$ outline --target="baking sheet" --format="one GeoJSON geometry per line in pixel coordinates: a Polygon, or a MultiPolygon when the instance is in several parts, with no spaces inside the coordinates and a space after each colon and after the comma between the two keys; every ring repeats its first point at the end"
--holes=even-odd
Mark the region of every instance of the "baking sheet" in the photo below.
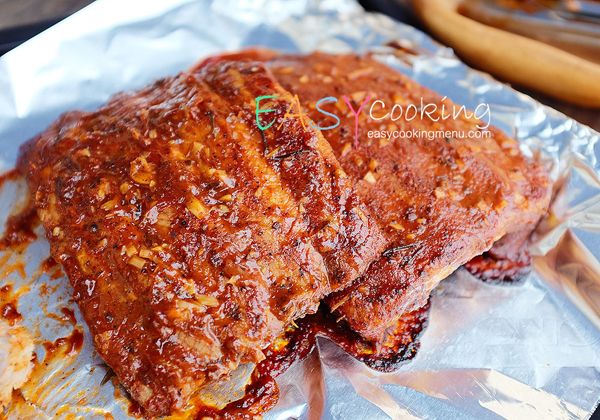
{"type": "MultiPolygon", "coordinates": [[[[474,109],[480,102],[490,104],[492,123],[521,140],[524,153],[538,153],[551,169],[559,187],[550,217],[541,224],[533,247],[534,271],[521,286],[495,286],[479,282],[461,269],[440,284],[433,294],[430,324],[422,338],[418,356],[395,373],[378,373],[361,364],[323,337],[314,352],[277,379],[282,393],[279,403],[264,419],[295,419],[582,419],[590,416],[600,398],[600,198],[598,133],[461,64],[447,48],[441,47],[420,31],[377,14],[366,13],[352,0],[169,1],[100,0],[0,58],[0,172],[13,167],[19,145],[53,121],[62,112],[76,108],[92,110],[118,91],[140,87],[159,77],[178,73],[209,54],[257,45],[288,51],[380,51],[379,58],[455,102],[474,109]],[[393,56],[382,44],[395,39],[418,55],[393,56]]],[[[115,380],[104,381],[107,372],[77,309],[70,298],[67,278],[52,279],[40,272],[40,264],[49,254],[42,228],[37,228],[39,239],[20,253],[12,253],[0,268],[0,286],[10,283],[23,292],[18,308],[25,318],[23,324],[37,341],[36,352],[40,361],[46,354],[41,342],[67,336],[76,328],[85,331],[84,347],[75,357],[65,357],[39,369],[33,380],[22,389],[27,403],[17,404],[7,418],[129,418],[127,400],[115,380]],[[60,319],[62,307],[74,308],[78,326],[60,319]],[[26,273],[19,275],[20,261],[26,273]]],[[[4,221],[25,195],[22,182],[8,182],[0,192],[0,223],[4,221]]]]}

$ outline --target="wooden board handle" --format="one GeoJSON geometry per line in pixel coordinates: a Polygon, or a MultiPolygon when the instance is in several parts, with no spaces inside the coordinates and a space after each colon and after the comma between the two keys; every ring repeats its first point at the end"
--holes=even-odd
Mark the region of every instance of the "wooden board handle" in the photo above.
{"type": "Polygon", "coordinates": [[[458,14],[456,4],[453,0],[410,0],[418,17],[436,37],[449,46],[463,59],[470,64],[509,82],[525,86],[566,102],[600,109],[600,66],[589,61],[547,44],[485,25],[458,14]]]}

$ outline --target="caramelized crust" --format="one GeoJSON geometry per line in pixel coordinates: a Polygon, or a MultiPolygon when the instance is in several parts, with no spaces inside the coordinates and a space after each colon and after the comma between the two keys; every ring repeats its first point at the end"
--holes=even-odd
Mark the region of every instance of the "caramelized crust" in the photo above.
{"type": "Polygon", "coordinates": [[[423,305],[432,289],[455,269],[489,249],[495,241],[507,234],[525,238],[546,211],[550,200],[551,184],[545,168],[522,155],[518,143],[491,126],[492,138],[468,138],[468,134],[479,131],[479,120],[464,118],[442,120],[440,112],[444,103],[447,115],[453,104],[394,70],[370,58],[353,55],[327,55],[317,53],[307,56],[280,56],[271,59],[268,65],[284,88],[298,95],[310,118],[320,127],[332,126],[336,119],[317,110],[317,101],[331,95],[339,100],[320,103],[320,109],[340,117],[340,126],[322,131],[362,199],[368,204],[387,241],[386,250],[352,286],[327,298],[328,304],[358,332],[370,340],[380,340],[384,330],[402,314],[423,305]],[[369,137],[371,131],[409,131],[413,130],[453,130],[465,134],[452,137],[382,139],[369,137]],[[425,104],[436,104],[438,121],[418,116],[408,122],[404,113],[400,119],[382,118],[396,103],[405,109],[412,103],[419,109],[425,104]],[[358,122],[358,149],[353,147],[355,136],[355,117],[343,99],[345,94],[349,99],[356,112],[369,94],[373,96],[364,106],[358,122]],[[384,102],[385,110],[379,102],[374,109],[372,119],[369,115],[370,107],[376,99],[384,102]]]}
{"type": "Polygon", "coordinates": [[[315,311],[321,298],[353,281],[382,250],[383,239],[322,136],[297,118],[283,119],[289,103],[282,98],[286,94],[261,64],[249,62],[219,62],[192,73],[164,79],[138,91],[119,94],[95,112],[69,112],[22,148],[18,166],[27,179],[51,246],[51,254],[64,267],[74,289],[74,296],[93,336],[97,350],[148,415],[162,415],[184,407],[189,397],[201,386],[223,379],[240,363],[259,362],[264,356],[262,350],[295,319],[315,311]],[[270,115],[282,129],[262,136],[255,123],[255,96],[280,95],[261,104],[276,111],[270,115]]]}

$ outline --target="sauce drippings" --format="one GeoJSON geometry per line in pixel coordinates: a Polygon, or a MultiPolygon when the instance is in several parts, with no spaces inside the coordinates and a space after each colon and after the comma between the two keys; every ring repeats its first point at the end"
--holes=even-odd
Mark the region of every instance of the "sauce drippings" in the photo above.
{"type": "MultiPolygon", "coordinates": [[[[27,276],[26,277],[25,265],[23,261],[19,252],[14,252],[13,255],[17,255],[16,260],[10,264],[2,266],[3,270],[0,272],[0,279],[5,279],[9,274],[13,273],[17,273],[21,278],[25,280],[27,276]]],[[[12,257],[11,253],[7,253],[10,259],[11,255],[12,257]]]]}
{"type": "Polygon", "coordinates": [[[77,323],[75,315],[73,310],[69,308],[65,307],[61,308],[61,310],[63,314],[63,316],[59,316],[55,314],[51,313],[46,313],[46,317],[53,319],[61,323],[70,323],[73,325],[77,325],[77,323]]]}
{"type": "Polygon", "coordinates": [[[40,271],[43,273],[48,273],[52,270],[56,268],[58,264],[52,257],[48,257],[41,263],[40,267],[40,271]]]}
{"type": "MultiPolygon", "coordinates": [[[[35,352],[32,362],[34,366],[28,380],[20,389],[20,391],[26,399],[26,403],[15,399],[13,393],[13,398],[11,402],[11,412],[16,413],[28,407],[41,407],[48,395],[55,391],[56,381],[55,372],[72,372],[72,370],[68,370],[68,366],[76,360],[75,358],[79,353],[83,346],[83,331],[78,329],[74,329],[69,336],[58,338],[54,342],[46,341],[40,344],[45,348],[45,354],[41,360],[35,352]]],[[[55,406],[54,409],[59,408],[56,413],[56,417],[76,418],[67,412],[74,407],[64,403],[60,408],[55,406]],[[66,415],[60,416],[61,413],[66,415]]],[[[20,416],[18,415],[14,418],[39,418],[39,415],[29,416],[20,416]]],[[[62,390],[67,385],[63,385],[62,390]]]]}
{"type": "Polygon", "coordinates": [[[18,170],[14,168],[9,171],[1,174],[0,175],[0,189],[1,189],[6,181],[15,181],[19,178],[20,174],[18,170]]]}
{"type": "Polygon", "coordinates": [[[61,278],[63,275],[63,273],[59,266],[50,276],[51,281],[52,280],[55,280],[61,278]]]}
{"type": "MultiPolygon", "coordinates": [[[[245,390],[244,397],[229,404],[221,410],[202,405],[194,416],[199,420],[207,417],[217,420],[250,420],[265,413],[275,406],[279,399],[279,390],[275,379],[297,362],[307,357],[316,345],[316,337],[320,334],[329,338],[358,360],[377,370],[386,372],[393,371],[415,356],[419,346],[419,338],[427,325],[429,309],[428,305],[413,312],[406,314],[386,330],[384,340],[378,344],[366,341],[348,327],[344,321],[338,322],[324,305],[317,313],[298,320],[296,325],[291,327],[268,348],[264,351],[266,358],[257,365],[245,390]]],[[[529,255],[521,252],[518,257],[508,260],[497,260],[485,254],[476,258],[466,265],[474,275],[484,281],[501,282],[513,282],[525,273],[530,265],[529,255]]],[[[33,231],[40,222],[34,207],[30,204],[21,212],[8,218],[4,235],[0,240],[0,250],[24,245],[38,239],[33,231]]],[[[83,333],[77,328],[71,335],[43,344],[47,352],[46,358],[78,355],[83,345],[83,333]]],[[[0,314],[12,327],[24,318],[18,313],[15,296],[10,285],[0,288],[0,314]]],[[[60,267],[50,256],[39,265],[41,273],[51,273],[50,278],[55,279],[63,276],[60,267]]],[[[130,401],[128,414],[137,418],[143,417],[143,410],[136,402],[130,401]]],[[[77,324],[74,312],[68,308],[61,308],[64,316],[59,319],[77,324]]],[[[0,188],[5,180],[19,175],[15,170],[0,176],[0,188]]],[[[113,418],[109,413],[105,418],[113,418]]]]}
{"type": "Polygon", "coordinates": [[[13,288],[11,284],[7,284],[0,288],[0,317],[6,321],[10,326],[14,326],[23,321],[22,315],[18,312],[17,307],[19,295],[18,293],[13,293],[13,288]]]}
{"type": "Polygon", "coordinates": [[[61,312],[64,314],[61,318],[62,320],[67,321],[76,326],[77,322],[74,311],[71,309],[66,307],[62,307],[64,308],[61,308],[61,312]]]}
{"type": "Polygon", "coordinates": [[[40,222],[35,209],[31,202],[30,202],[24,210],[14,215],[10,216],[6,223],[6,227],[4,233],[0,239],[0,251],[23,244],[30,243],[36,240],[37,236],[34,232],[35,228],[40,222]]]}
{"type": "Polygon", "coordinates": [[[63,276],[63,273],[59,264],[50,256],[44,260],[40,265],[40,272],[43,274],[47,274],[51,280],[55,280],[63,276]]]}
{"type": "Polygon", "coordinates": [[[327,336],[354,357],[377,370],[388,372],[397,369],[404,363],[414,357],[419,346],[419,337],[426,327],[430,307],[429,303],[424,307],[405,315],[396,323],[387,329],[384,342],[375,344],[364,340],[343,322],[338,322],[328,309],[323,307],[315,314],[306,317],[297,321],[297,326],[291,327],[268,348],[264,352],[266,358],[257,365],[246,388],[244,397],[229,404],[221,410],[206,406],[201,408],[195,416],[197,420],[208,418],[216,420],[248,420],[256,418],[267,412],[277,404],[279,397],[279,391],[275,378],[283,373],[293,364],[305,358],[314,349],[317,335],[327,336]]]}
{"type": "Polygon", "coordinates": [[[7,321],[10,326],[14,326],[22,321],[23,319],[22,315],[18,312],[15,304],[11,302],[2,305],[0,312],[0,316],[7,321]]]}
{"type": "Polygon", "coordinates": [[[76,329],[68,336],[59,338],[53,342],[46,342],[42,344],[47,352],[44,361],[55,354],[59,353],[65,356],[72,357],[77,355],[83,347],[83,340],[84,338],[82,330],[76,329]]]}

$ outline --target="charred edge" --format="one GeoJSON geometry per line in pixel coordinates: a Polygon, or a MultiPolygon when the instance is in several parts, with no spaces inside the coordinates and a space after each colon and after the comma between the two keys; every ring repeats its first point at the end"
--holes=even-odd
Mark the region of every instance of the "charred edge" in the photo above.
{"type": "Polygon", "coordinates": [[[383,257],[389,257],[393,256],[396,252],[414,247],[418,245],[417,243],[412,243],[405,245],[396,247],[385,250],[382,254],[383,257]]]}
{"type": "Polygon", "coordinates": [[[300,149],[302,150],[295,151],[288,154],[273,157],[270,159],[277,160],[281,160],[298,155],[299,154],[307,152],[311,152],[311,150],[304,149],[300,149]]]}
{"type": "Polygon", "coordinates": [[[216,137],[214,132],[215,126],[214,120],[214,116],[212,111],[208,111],[209,118],[210,120],[211,128],[211,132],[214,138],[215,137],[216,137]]]}
{"type": "Polygon", "coordinates": [[[260,134],[261,136],[264,149],[264,155],[267,156],[268,154],[268,150],[267,141],[265,136],[264,131],[259,129],[260,134]]]}

